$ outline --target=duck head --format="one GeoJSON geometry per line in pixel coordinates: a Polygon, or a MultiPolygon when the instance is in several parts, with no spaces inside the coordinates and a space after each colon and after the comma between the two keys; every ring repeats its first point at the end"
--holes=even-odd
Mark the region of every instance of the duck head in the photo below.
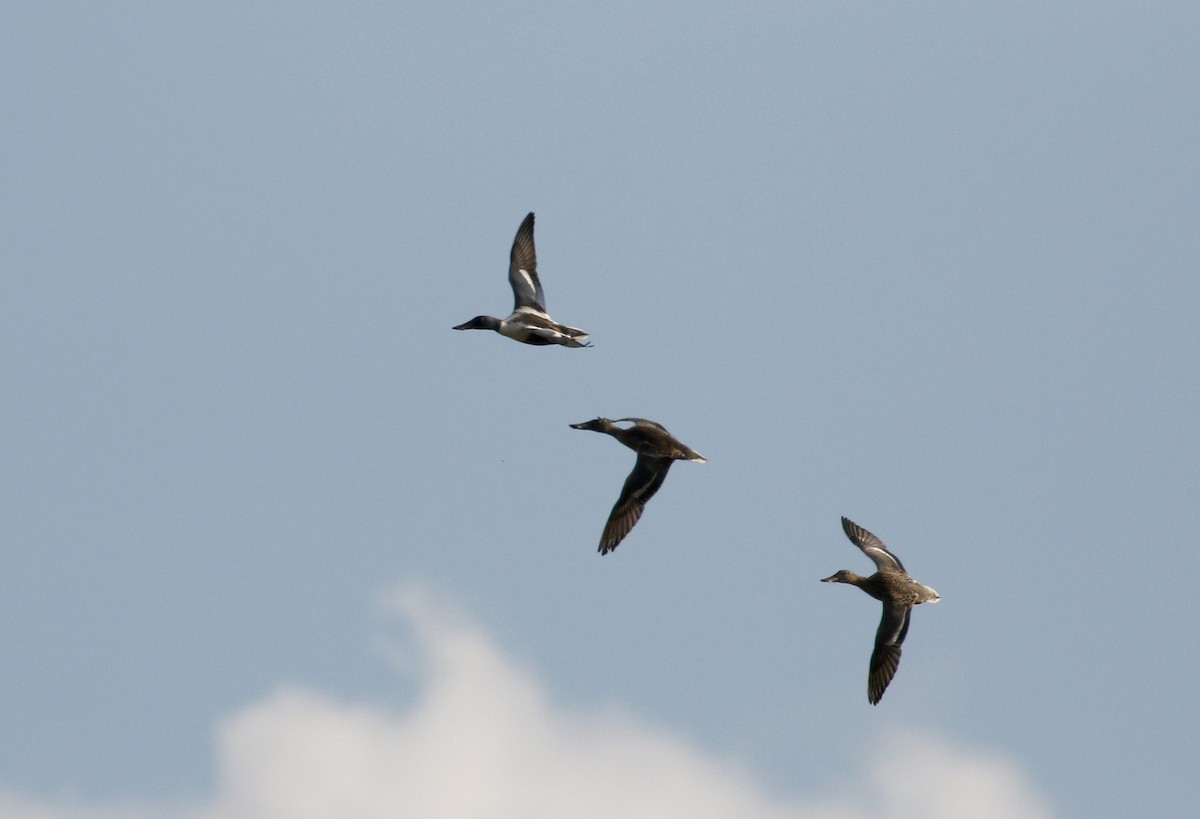
{"type": "Polygon", "coordinates": [[[461,324],[455,324],[455,330],[500,330],[500,319],[492,316],[476,316],[468,321],[461,324]]]}
{"type": "Polygon", "coordinates": [[[851,571],[847,570],[840,570],[831,576],[823,579],[820,582],[833,582],[855,584],[860,579],[858,575],[851,571]]]}
{"type": "Polygon", "coordinates": [[[569,425],[571,428],[581,430],[588,430],[600,432],[607,432],[614,428],[614,424],[609,419],[600,417],[589,421],[569,425]]]}
{"type": "Polygon", "coordinates": [[[472,329],[489,330],[494,330],[498,331],[501,323],[500,320],[494,317],[481,315],[475,317],[467,322],[453,327],[456,330],[468,330],[472,329]]]}

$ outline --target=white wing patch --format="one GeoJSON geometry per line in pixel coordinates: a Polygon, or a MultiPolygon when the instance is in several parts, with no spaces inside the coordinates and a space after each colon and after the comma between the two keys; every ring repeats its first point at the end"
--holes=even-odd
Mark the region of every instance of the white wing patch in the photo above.
{"type": "Polygon", "coordinates": [[[863,550],[874,559],[880,560],[892,568],[901,571],[903,571],[897,559],[889,552],[876,546],[869,546],[863,550]]]}
{"type": "Polygon", "coordinates": [[[528,270],[521,268],[516,271],[513,280],[514,287],[518,290],[518,302],[522,305],[540,307],[541,303],[537,289],[537,283],[534,277],[528,270]]]}

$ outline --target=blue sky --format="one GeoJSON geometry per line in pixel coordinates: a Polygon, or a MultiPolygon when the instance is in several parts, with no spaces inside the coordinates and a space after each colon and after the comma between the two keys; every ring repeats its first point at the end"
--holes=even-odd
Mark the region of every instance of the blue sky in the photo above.
{"type": "Polygon", "coordinates": [[[1200,128],[1200,12],[1189,4],[758,4],[496,4],[17,4],[0,27],[2,224],[0,507],[0,817],[497,815],[574,815],[855,816],[1174,816],[1199,799],[1193,548],[1198,512],[1200,128]],[[879,605],[856,590],[817,583],[839,568],[870,568],[840,531],[841,514],[876,532],[943,601],[916,610],[900,670],[879,707],[866,704],[866,668],[879,605]],[[617,443],[567,426],[600,415],[653,417],[709,460],[678,466],[614,555],[596,555],[599,532],[634,457],[617,443]],[[591,333],[594,349],[535,348],[450,326],[511,306],[505,271],[514,230],[536,210],[539,265],[551,314],[591,333]]]}

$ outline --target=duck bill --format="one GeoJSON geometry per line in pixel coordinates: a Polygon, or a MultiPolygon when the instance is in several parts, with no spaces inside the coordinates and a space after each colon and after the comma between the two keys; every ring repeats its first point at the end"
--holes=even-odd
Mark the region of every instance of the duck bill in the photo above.
{"type": "Polygon", "coordinates": [[[822,578],[820,582],[826,583],[833,582],[839,582],[837,575],[834,575],[826,578],[822,578]]]}

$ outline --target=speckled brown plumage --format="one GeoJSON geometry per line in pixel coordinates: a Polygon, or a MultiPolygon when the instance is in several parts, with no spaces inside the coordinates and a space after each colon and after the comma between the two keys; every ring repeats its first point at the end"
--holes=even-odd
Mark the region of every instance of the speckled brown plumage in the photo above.
{"type": "Polygon", "coordinates": [[[897,670],[901,654],[901,648],[908,631],[912,607],[925,602],[937,602],[941,597],[935,590],[916,581],[909,575],[898,558],[888,550],[879,538],[843,516],[842,525],[846,534],[876,565],[877,571],[866,578],[848,570],[842,570],[821,581],[846,583],[857,586],[883,604],[883,613],[877,632],[868,675],[868,699],[873,706],[879,702],[897,670]]]}
{"type": "Polygon", "coordinates": [[[660,488],[673,462],[677,460],[706,461],[701,455],[676,439],[660,424],[646,419],[629,417],[616,420],[634,424],[629,428],[621,428],[607,418],[598,418],[570,426],[575,429],[596,431],[610,435],[639,454],[633,470],[627,478],[603,530],[598,551],[603,555],[613,551],[639,520],[646,504],[660,488]]]}

